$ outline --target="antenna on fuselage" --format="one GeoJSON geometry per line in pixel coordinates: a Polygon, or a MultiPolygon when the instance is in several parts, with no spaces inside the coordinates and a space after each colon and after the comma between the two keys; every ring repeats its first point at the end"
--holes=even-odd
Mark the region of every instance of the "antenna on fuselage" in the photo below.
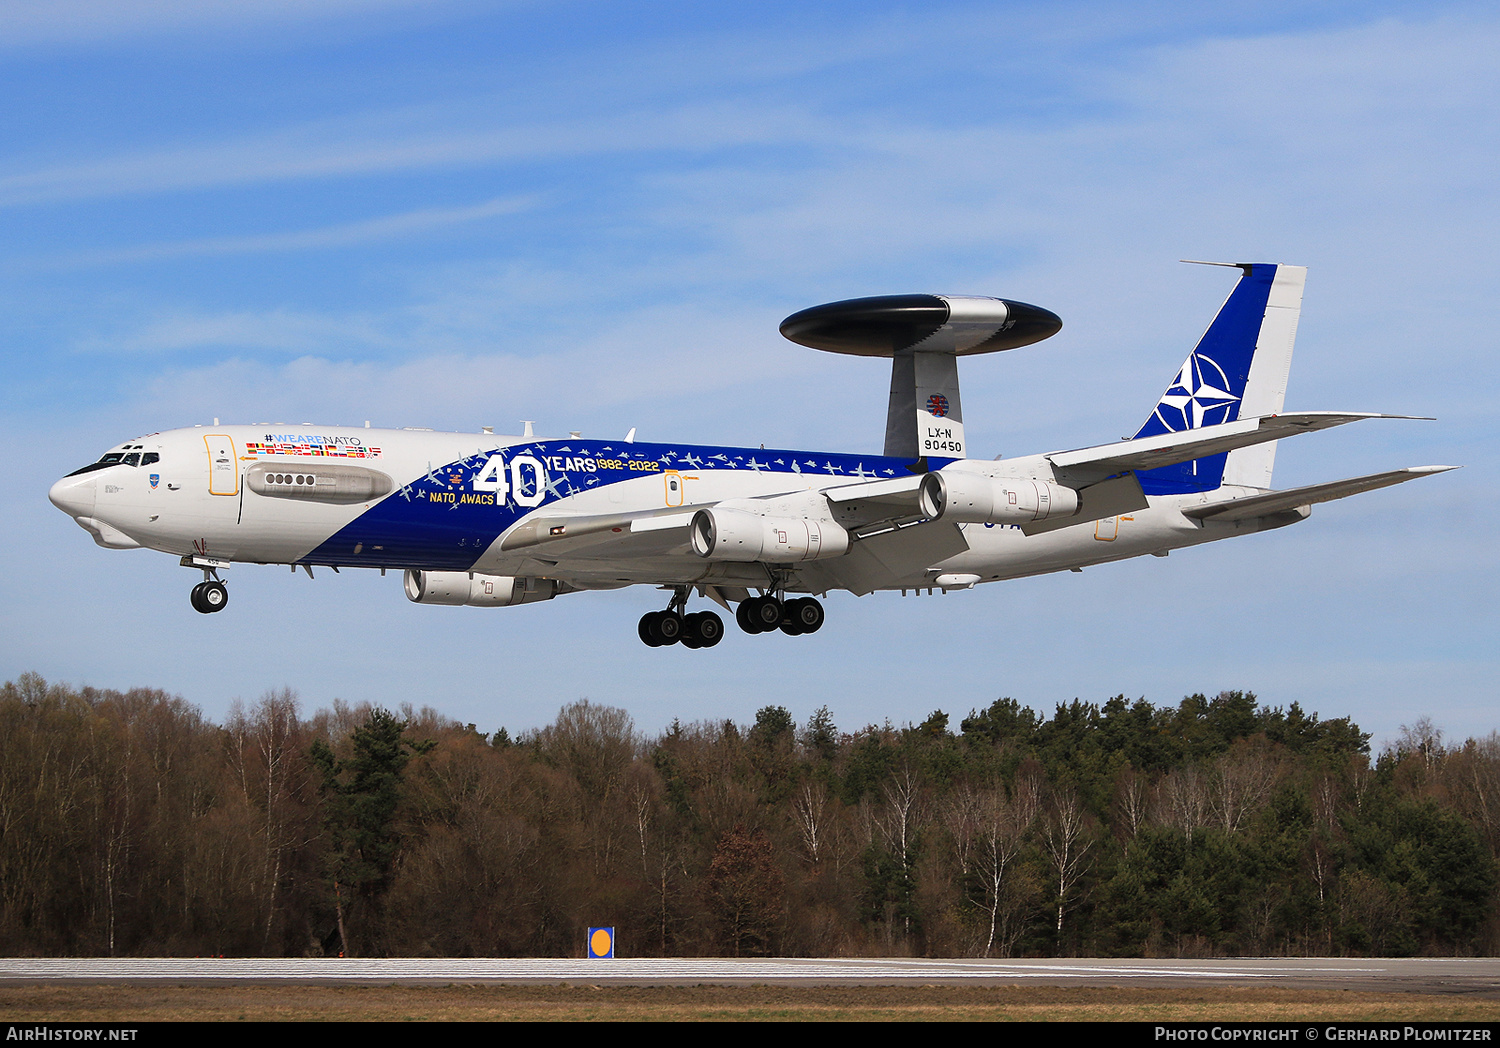
{"type": "Polygon", "coordinates": [[[892,372],[884,454],[890,457],[913,459],[922,457],[959,458],[966,456],[956,357],[1000,351],[1036,343],[1058,332],[1062,320],[1048,310],[1021,302],[995,298],[922,294],[873,297],[836,302],[805,309],[785,319],[779,329],[787,339],[811,348],[854,355],[892,358],[892,372]]]}

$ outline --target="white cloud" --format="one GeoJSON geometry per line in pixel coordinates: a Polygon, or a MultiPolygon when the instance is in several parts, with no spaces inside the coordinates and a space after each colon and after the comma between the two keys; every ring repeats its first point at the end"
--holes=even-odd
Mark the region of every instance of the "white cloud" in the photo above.
{"type": "Polygon", "coordinates": [[[495,199],[463,208],[423,209],[304,230],[207,238],[81,252],[41,259],[23,259],[10,263],[11,268],[33,270],[40,268],[65,269],[199,256],[330,249],[409,237],[449,227],[462,225],[533,209],[540,199],[536,195],[495,199]]]}
{"type": "Polygon", "coordinates": [[[411,108],[304,124],[273,132],[0,175],[0,207],[254,184],[543,161],[580,157],[671,150],[696,153],[729,146],[782,145],[797,141],[825,144],[839,139],[837,126],[812,121],[796,110],[769,111],[733,103],[684,106],[668,112],[639,111],[564,120],[472,126],[467,104],[457,115],[447,109],[411,108]]]}

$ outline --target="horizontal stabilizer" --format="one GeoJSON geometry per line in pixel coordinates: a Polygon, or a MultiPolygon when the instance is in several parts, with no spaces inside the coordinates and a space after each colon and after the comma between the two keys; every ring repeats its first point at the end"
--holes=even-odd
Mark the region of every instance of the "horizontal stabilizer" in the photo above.
{"type": "Polygon", "coordinates": [[[1284,438],[1372,418],[1411,418],[1415,417],[1373,413],[1295,412],[1248,419],[1151,436],[1091,448],[1049,454],[1045,456],[1056,468],[1102,477],[1126,471],[1139,471],[1172,465],[1284,438]]]}
{"type": "Polygon", "coordinates": [[[1201,520],[1227,522],[1258,518],[1319,503],[1331,501],[1457,468],[1443,464],[1407,468],[1232,500],[1184,509],[1184,515],[1201,520]]]}

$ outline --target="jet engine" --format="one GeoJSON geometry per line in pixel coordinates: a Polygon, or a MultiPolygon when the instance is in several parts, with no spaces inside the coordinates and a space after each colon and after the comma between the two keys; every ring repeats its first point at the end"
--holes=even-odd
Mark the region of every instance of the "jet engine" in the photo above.
{"type": "Polygon", "coordinates": [[[835,522],[795,517],[765,516],[741,510],[719,506],[698,511],[693,518],[690,530],[693,550],[704,559],[740,562],[756,562],[791,563],[835,557],[845,554],[849,545],[849,533],[835,522]]]}
{"type": "Polygon", "coordinates": [[[458,606],[510,606],[552,599],[559,592],[556,580],[488,575],[464,572],[438,572],[409,569],[405,572],[404,587],[408,599],[418,604],[458,606]]]}
{"type": "Polygon", "coordinates": [[[958,522],[998,524],[1020,524],[1073,515],[1078,511],[1080,503],[1076,490],[1047,481],[1025,479],[993,478],[966,472],[944,471],[925,474],[920,487],[920,502],[923,513],[931,519],[958,522]]]}

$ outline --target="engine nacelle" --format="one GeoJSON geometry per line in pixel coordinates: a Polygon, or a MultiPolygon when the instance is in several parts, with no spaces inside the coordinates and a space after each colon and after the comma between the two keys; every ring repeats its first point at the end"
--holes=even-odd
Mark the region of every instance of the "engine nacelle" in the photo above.
{"type": "Polygon", "coordinates": [[[405,573],[404,586],[408,599],[418,604],[457,606],[509,606],[551,599],[557,595],[558,586],[555,580],[488,575],[464,572],[439,572],[408,569],[405,573]]]}
{"type": "Polygon", "coordinates": [[[1077,491],[1048,481],[1024,479],[992,478],[968,472],[944,471],[927,473],[921,482],[920,499],[923,512],[931,519],[958,522],[999,524],[1019,524],[1069,516],[1077,512],[1080,504],[1077,491]]]}
{"type": "Polygon", "coordinates": [[[849,536],[846,530],[834,522],[806,518],[765,516],[733,508],[715,507],[698,511],[693,518],[690,530],[693,550],[704,559],[738,562],[793,563],[841,556],[849,549],[849,536]]]}

